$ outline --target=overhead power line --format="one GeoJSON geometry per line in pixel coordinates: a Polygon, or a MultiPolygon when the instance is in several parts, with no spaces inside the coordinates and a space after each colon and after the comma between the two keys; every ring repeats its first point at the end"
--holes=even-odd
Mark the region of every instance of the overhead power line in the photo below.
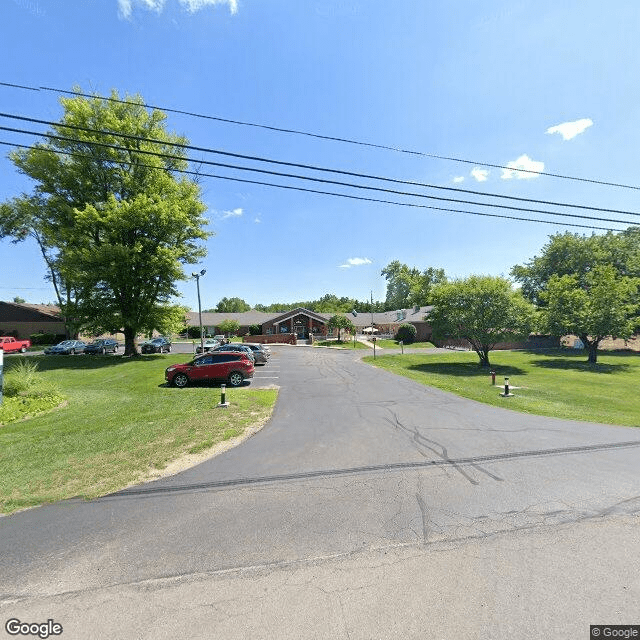
{"type": "MultiPolygon", "coordinates": [[[[91,133],[105,134],[124,139],[157,144],[188,150],[215,154],[247,160],[311,170],[391,183],[408,185],[509,200],[514,201],[592,211],[634,216],[640,216],[638,212],[583,205],[526,198],[448,187],[366,174],[311,165],[283,161],[185,144],[169,142],[152,138],[56,122],[1,112],[0,117],[64,128],[91,133]]],[[[203,160],[190,160],[193,162],[270,174],[333,184],[346,184],[339,182],[251,168],[235,166],[203,160]]],[[[475,202],[383,189],[379,187],[358,186],[358,188],[371,189],[404,195],[471,204],[480,204],[475,202]]],[[[32,132],[0,126],[0,129],[58,139],[75,141],[73,139],[46,133],[32,132]]],[[[487,203],[481,205],[516,210],[524,210],[520,208],[487,203]]],[[[548,212],[527,208],[526,211],[548,213],[548,212]]],[[[166,157],[185,159],[181,157],[167,155],[166,157]]],[[[136,150],[141,153],[161,154],[136,150]]]]}
{"type": "MultiPolygon", "coordinates": [[[[513,220],[523,222],[531,222],[561,226],[618,232],[622,230],[615,228],[529,218],[455,209],[410,203],[378,199],[335,192],[326,191],[290,185],[285,185],[261,181],[245,179],[229,176],[224,176],[183,169],[173,169],[177,172],[198,177],[207,177],[218,179],[303,192],[338,197],[355,200],[439,211],[445,212],[513,220]]],[[[50,150],[49,152],[95,160],[94,157],[76,153],[50,150]]],[[[2,145],[32,149],[36,147],[4,141],[0,141],[2,145]]],[[[133,162],[122,160],[113,160],[114,164],[133,165],[133,162]]],[[[138,166],[151,169],[162,170],[156,166],[134,163],[138,166]]],[[[597,217],[592,219],[598,221],[597,217]]]]}
{"type": "MultiPolygon", "coordinates": [[[[5,130],[13,132],[44,137],[74,143],[79,142],[105,148],[136,153],[173,160],[180,160],[243,171],[247,171],[284,178],[304,180],[317,183],[404,196],[421,198],[484,207],[521,211],[525,213],[541,213],[547,215],[566,218],[578,218],[592,221],[611,222],[621,224],[637,224],[634,221],[583,215],[582,214],[557,212],[540,209],[525,208],[502,204],[470,201],[396,190],[373,186],[338,181],[297,174],[278,172],[269,170],[204,160],[195,160],[176,155],[140,149],[132,150],[116,145],[94,141],[79,140],[75,138],[0,126],[0,130],[5,130]]],[[[631,213],[627,215],[640,215],[631,213]]]]}
{"type": "Polygon", "coordinates": [[[368,142],[342,137],[325,135],[301,130],[279,127],[258,123],[226,118],[145,103],[139,103],[96,94],[89,94],[81,92],[43,86],[38,87],[21,85],[4,82],[0,82],[0,86],[36,91],[44,91],[90,98],[95,98],[123,104],[131,104],[202,119],[290,134],[365,147],[391,151],[414,156],[430,158],[471,165],[475,165],[520,172],[600,185],[635,190],[640,190],[639,186],[541,171],[530,170],[492,163],[436,154],[387,145],[368,142]]]}

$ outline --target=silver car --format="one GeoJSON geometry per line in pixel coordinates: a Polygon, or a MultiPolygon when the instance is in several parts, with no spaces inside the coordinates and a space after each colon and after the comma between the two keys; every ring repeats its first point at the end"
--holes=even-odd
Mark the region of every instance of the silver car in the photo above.
{"type": "Polygon", "coordinates": [[[252,350],[255,360],[255,364],[267,364],[269,358],[271,354],[269,350],[268,352],[261,343],[242,343],[243,345],[248,347],[252,350]]]}
{"type": "Polygon", "coordinates": [[[225,345],[221,345],[210,350],[210,352],[218,352],[241,351],[247,353],[252,362],[256,363],[254,352],[252,349],[244,344],[238,343],[230,343],[225,345]]]}

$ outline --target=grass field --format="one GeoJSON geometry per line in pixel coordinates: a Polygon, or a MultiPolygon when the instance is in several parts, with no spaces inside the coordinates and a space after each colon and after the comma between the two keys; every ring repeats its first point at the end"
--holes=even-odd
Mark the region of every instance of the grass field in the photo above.
{"type": "MultiPolygon", "coordinates": [[[[378,339],[376,342],[376,346],[385,349],[400,349],[401,347],[399,343],[395,340],[383,339],[378,339]]],[[[426,349],[435,348],[434,344],[430,342],[415,342],[413,343],[404,345],[404,349],[410,349],[421,348],[426,349]]]]}
{"type": "Polygon", "coordinates": [[[319,346],[339,348],[350,349],[368,349],[370,348],[356,340],[355,345],[353,340],[323,340],[321,341],[314,342],[314,346],[319,346]]]}
{"type": "MultiPolygon", "coordinates": [[[[23,421],[0,426],[0,468],[3,472],[0,487],[0,510],[6,513],[21,508],[77,496],[89,498],[112,492],[146,476],[150,471],[164,468],[168,463],[184,454],[202,452],[222,441],[242,434],[247,427],[263,423],[270,417],[277,395],[277,390],[227,389],[226,400],[231,403],[229,409],[217,409],[221,391],[215,387],[171,388],[164,385],[164,370],[169,364],[189,360],[183,353],[134,359],[118,357],[70,356],[29,357],[38,362],[43,380],[54,384],[66,398],[67,404],[60,409],[23,421]]],[[[10,377],[12,363],[5,362],[5,381],[10,377]]]]}
{"type": "Polygon", "coordinates": [[[363,358],[366,362],[431,386],[485,403],[527,413],[584,421],[640,427],[640,395],[637,390],[640,377],[640,355],[624,352],[600,354],[596,365],[588,365],[585,354],[559,350],[554,352],[494,351],[490,354],[492,368],[496,373],[496,387],[492,386],[489,371],[478,366],[478,356],[472,352],[435,353],[431,354],[380,355],[375,360],[370,356],[363,358]],[[509,377],[513,398],[500,398],[505,375],[509,377]]]}

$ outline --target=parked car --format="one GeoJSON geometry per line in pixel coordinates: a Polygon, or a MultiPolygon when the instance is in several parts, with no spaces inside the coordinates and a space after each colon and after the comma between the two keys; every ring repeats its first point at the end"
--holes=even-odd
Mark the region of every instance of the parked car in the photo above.
{"type": "Polygon", "coordinates": [[[118,341],[111,339],[97,339],[90,343],[85,346],[85,353],[100,354],[105,354],[108,352],[117,353],[119,346],[118,341]]]}
{"type": "Polygon", "coordinates": [[[44,353],[48,355],[71,355],[84,353],[86,346],[85,342],[77,340],[66,340],[55,345],[45,348],[44,353]]]}
{"type": "Polygon", "coordinates": [[[168,338],[162,337],[157,337],[142,343],[141,348],[141,353],[165,353],[163,352],[171,353],[171,342],[168,338]]]}
{"type": "Polygon", "coordinates": [[[218,352],[214,351],[197,357],[185,364],[175,364],[168,367],[165,372],[165,378],[168,383],[180,388],[185,387],[192,383],[200,381],[225,381],[235,387],[239,386],[248,378],[252,378],[255,370],[253,361],[243,352],[218,352]]]}
{"type": "Polygon", "coordinates": [[[267,364],[269,358],[271,354],[265,350],[261,344],[257,343],[242,343],[243,345],[248,347],[252,350],[255,360],[255,364],[267,364]]]}
{"type": "Polygon", "coordinates": [[[243,344],[239,343],[229,343],[231,344],[221,345],[216,347],[212,350],[213,352],[224,351],[234,351],[239,352],[246,353],[254,363],[256,359],[253,350],[249,347],[243,344]]]}
{"type": "Polygon", "coordinates": [[[30,340],[18,340],[11,336],[0,336],[0,348],[4,353],[17,352],[25,353],[31,345],[30,340]]]}
{"type": "Polygon", "coordinates": [[[204,341],[204,351],[201,345],[196,346],[196,353],[207,353],[216,347],[220,346],[221,343],[215,339],[208,339],[204,341]]]}

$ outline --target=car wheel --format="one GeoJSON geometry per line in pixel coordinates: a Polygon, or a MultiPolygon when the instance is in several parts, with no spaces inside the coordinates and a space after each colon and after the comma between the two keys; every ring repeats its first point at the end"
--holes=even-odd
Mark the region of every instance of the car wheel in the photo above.
{"type": "Polygon", "coordinates": [[[75,353],[75,349],[71,349],[69,353],[71,354],[69,355],[75,355],[76,351],[75,353]]]}
{"type": "Polygon", "coordinates": [[[26,347],[22,346],[20,350],[22,352],[20,353],[25,353],[27,351],[26,347]]]}
{"type": "Polygon", "coordinates": [[[117,344],[115,347],[114,345],[114,349],[113,351],[114,355],[116,352],[117,354],[118,348],[117,344]]]}
{"type": "Polygon", "coordinates": [[[104,355],[106,355],[106,348],[103,347],[101,350],[101,354],[104,355]]]}
{"type": "Polygon", "coordinates": [[[228,381],[231,386],[236,387],[240,386],[243,382],[244,381],[244,377],[241,373],[237,372],[234,372],[229,375],[228,381]]]}
{"type": "Polygon", "coordinates": [[[184,374],[176,374],[173,379],[173,383],[176,387],[180,388],[184,388],[188,385],[189,381],[188,377],[184,374]]]}
{"type": "Polygon", "coordinates": [[[167,351],[169,353],[171,353],[171,346],[168,346],[167,351]]]}

